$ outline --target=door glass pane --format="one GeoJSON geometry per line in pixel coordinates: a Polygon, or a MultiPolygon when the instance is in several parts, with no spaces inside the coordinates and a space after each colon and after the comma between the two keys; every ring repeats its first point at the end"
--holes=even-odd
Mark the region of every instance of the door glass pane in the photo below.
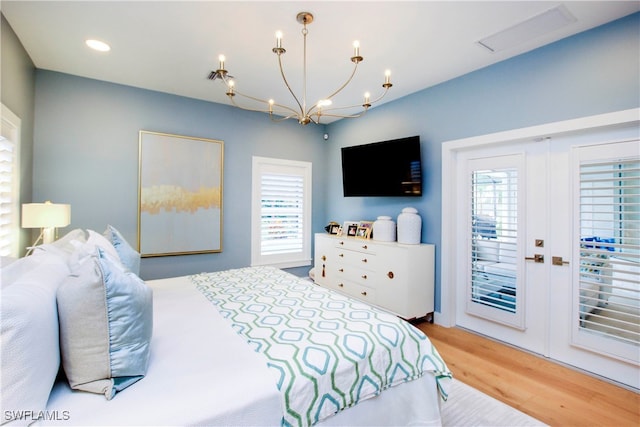
{"type": "Polygon", "coordinates": [[[471,302],[513,313],[517,311],[516,278],[517,208],[517,170],[514,168],[475,170],[472,174],[471,225],[472,256],[471,281],[471,302]]]}
{"type": "Polygon", "coordinates": [[[579,280],[580,302],[579,312],[581,329],[633,344],[640,345],[640,162],[638,158],[599,162],[585,162],[580,165],[580,271],[579,280]]]}

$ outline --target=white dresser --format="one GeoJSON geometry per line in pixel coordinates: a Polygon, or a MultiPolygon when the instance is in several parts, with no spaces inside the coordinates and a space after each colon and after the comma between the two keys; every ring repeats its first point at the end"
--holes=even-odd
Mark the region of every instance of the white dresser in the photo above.
{"type": "Polygon", "coordinates": [[[405,319],[420,318],[432,313],[434,309],[434,245],[429,244],[409,245],[360,239],[351,237],[339,237],[318,232],[315,236],[315,263],[314,267],[315,281],[318,285],[345,293],[350,296],[387,310],[405,319]]]}

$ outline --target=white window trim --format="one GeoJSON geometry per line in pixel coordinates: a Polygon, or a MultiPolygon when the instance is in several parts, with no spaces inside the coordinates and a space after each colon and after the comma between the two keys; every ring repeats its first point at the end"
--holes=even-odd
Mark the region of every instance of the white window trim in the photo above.
{"type": "Polygon", "coordinates": [[[311,231],[312,205],[312,162],[270,158],[254,156],[252,160],[252,192],[251,239],[251,266],[268,265],[280,268],[291,268],[311,265],[311,247],[312,235],[311,231]],[[276,255],[261,255],[260,231],[261,219],[261,177],[263,171],[284,171],[292,168],[298,170],[302,175],[304,180],[303,213],[303,248],[300,253],[276,255]]]}
{"type": "Polygon", "coordinates": [[[18,257],[20,250],[20,153],[21,119],[2,103],[1,105],[1,132],[0,136],[5,137],[14,142],[15,146],[13,160],[13,166],[11,195],[11,199],[8,203],[11,214],[8,236],[10,243],[8,254],[1,254],[13,257],[18,257]]]}

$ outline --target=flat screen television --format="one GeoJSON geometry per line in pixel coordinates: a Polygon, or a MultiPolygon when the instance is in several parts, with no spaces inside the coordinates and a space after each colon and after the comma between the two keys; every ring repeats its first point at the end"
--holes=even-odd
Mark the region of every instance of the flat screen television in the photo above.
{"type": "Polygon", "coordinates": [[[341,148],[342,159],[343,193],[345,197],[387,197],[408,196],[413,197],[422,195],[421,153],[419,135],[397,139],[341,148]]]}

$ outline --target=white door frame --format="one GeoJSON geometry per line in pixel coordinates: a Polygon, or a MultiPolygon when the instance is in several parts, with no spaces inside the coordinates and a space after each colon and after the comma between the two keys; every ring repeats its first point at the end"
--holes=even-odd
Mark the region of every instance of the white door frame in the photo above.
{"type": "Polygon", "coordinates": [[[534,126],[445,142],[442,146],[442,190],[441,267],[440,311],[435,313],[434,319],[435,323],[447,327],[456,326],[456,289],[455,282],[457,263],[459,251],[455,244],[457,202],[458,198],[456,193],[457,159],[458,152],[467,149],[526,140],[532,140],[562,134],[636,124],[640,124],[640,108],[620,111],[534,126]]]}

